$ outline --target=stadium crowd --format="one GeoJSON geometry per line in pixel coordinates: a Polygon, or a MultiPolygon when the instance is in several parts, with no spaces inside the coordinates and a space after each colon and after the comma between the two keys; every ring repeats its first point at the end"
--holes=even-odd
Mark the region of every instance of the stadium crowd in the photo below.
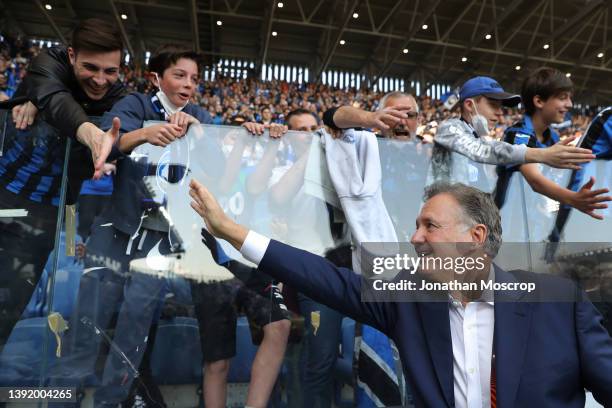
{"type": "MultiPolygon", "coordinates": [[[[220,125],[241,124],[245,122],[272,123],[284,123],[289,112],[299,108],[310,110],[322,119],[324,112],[330,108],[348,105],[370,111],[378,108],[380,99],[384,96],[384,92],[367,89],[346,89],[315,83],[290,83],[278,80],[266,81],[254,78],[240,79],[219,75],[212,81],[201,80],[192,101],[207,110],[211,116],[213,124],[220,125]]],[[[8,99],[13,95],[28,68],[29,61],[39,53],[44,46],[17,38],[1,37],[0,48],[0,101],[8,99]]],[[[437,100],[427,95],[415,96],[421,113],[421,123],[434,125],[451,117],[458,117],[458,111],[451,112],[442,100],[437,100]]],[[[119,78],[130,92],[135,91],[147,94],[153,91],[154,87],[148,79],[149,72],[138,69],[129,64],[121,67],[119,78]]],[[[568,117],[568,121],[559,130],[561,138],[571,135],[580,136],[587,127],[597,110],[576,110],[568,117]]],[[[506,128],[517,121],[523,113],[521,109],[505,107],[503,118],[489,136],[500,140],[506,128]]]]}

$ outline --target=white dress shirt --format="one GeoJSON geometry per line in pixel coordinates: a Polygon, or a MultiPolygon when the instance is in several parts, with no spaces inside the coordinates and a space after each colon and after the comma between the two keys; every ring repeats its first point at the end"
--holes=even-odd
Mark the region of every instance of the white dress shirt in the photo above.
{"type": "MultiPolygon", "coordinates": [[[[490,386],[494,323],[494,302],[470,302],[463,307],[462,303],[451,298],[449,302],[449,311],[453,358],[454,396],[456,408],[490,408],[490,386]]],[[[271,239],[250,230],[240,250],[245,258],[257,265],[261,262],[271,239]]]]}
{"type": "Polygon", "coordinates": [[[494,324],[494,306],[493,302],[476,301],[467,303],[465,307],[458,300],[450,300],[449,305],[449,311],[453,356],[454,397],[456,407],[477,407],[490,408],[490,385],[494,324]]]}

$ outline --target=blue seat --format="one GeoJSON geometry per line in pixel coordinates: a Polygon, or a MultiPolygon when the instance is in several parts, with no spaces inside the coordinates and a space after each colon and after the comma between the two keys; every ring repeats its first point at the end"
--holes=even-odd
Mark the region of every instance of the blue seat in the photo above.
{"type": "Polygon", "coordinates": [[[196,319],[185,317],[178,317],[168,320],[159,320],[156,337],[151,359],[151,369],[156,382],[160,385],[200,384],[202,380],[202,356],[200,343],[198,323],[196,319]]]}
{"type": "MultiPolygon", "coordinates": [[[[169,320],[161,320],[158,327],[151,362],[152,374],[159,385],[198,384],[202,382],[202,356],[200,344],[198,324],[196,319],[183,317],[179,317],[169,320]]],[[[245,317],[240,317],[237,322],[236,331],[236,355],[231,361],[228,382],[239,383],[248,383],[250,379],[250,374],[257,347],[252,344],[248,322],[245,317]]]]}
{"type": "Polygon", "coordinates": [[[48,329],[46,316],[19,320],[13,329],[0,355],[0,383],[4,386],[13,385],[28,386],[37,386],[40,380],[44,363],[43,359],[46,355],[46,362],[47,367],[58,360],[55,356],[56,342],[53,333],[48,329]],[[47,343],[47,353],[43,353],[45,340],[47,343]]]}
{"type": "MultiPolygon", "coordinates": [[[[62,231],[60,237],[58,264],[55,276],[55,284],[53,290],[53,300],[51,310],[53,312],[59,312],[67,321],[70,318],[76,301],[81,277],[83,273],[83,264],[76,257],[66,256],[65,237],[65,232],[62,231]]],[[[54,252],[51,252],[40,279],[31,298],[22,315],[22,318],[29,318],[46,316],[49,312],[49,300],[50,295],[49,280],[50,274],[53,269],[52,263],[54,252]]],[[[76,241],[81,243],[81,238],[77,236],[76,241]]]]}

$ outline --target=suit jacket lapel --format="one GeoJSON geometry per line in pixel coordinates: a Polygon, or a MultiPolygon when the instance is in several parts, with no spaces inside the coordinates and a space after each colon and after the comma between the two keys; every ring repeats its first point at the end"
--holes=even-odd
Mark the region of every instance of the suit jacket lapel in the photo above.
{"type": "Polygon", "coordinates": [[[451,406],[454,398],[453,359],[448,302],[441,301],[439,302],[420,302],[418,304],[430,354],[437,377],[439,383],[448,406],[451,406]]]}
{"type": "MultiPolygon", "coordinates": [[[[516,292],[510,294],[495,292],[495,309],[494,347],[497,389],[497,396],[498,406],[505,407],[515,406],[516,393],[519,385],[529,335],[532,316],[532,304],[525,301],[521,302],[522,293],[516,292]]],[[[496,267],[495,282],[511,282],[516,280],[512,275],[496,267]]]]}

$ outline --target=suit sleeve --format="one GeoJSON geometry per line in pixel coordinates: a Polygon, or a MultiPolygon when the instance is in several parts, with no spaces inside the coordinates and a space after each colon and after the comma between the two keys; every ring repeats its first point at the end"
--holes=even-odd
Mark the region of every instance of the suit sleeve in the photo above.
{"type": "Polygon", "coordinates": [[[525,163],[525,156],[527,147],[523,145],[513,145],[500,141],[474,137],[474,135],[466,131],[456,124],[447,121],[437,130],[434,141],[443,146],[449,150],[463,155],[476,162],[491,164],[500,164],[504,165],[525,163]]]}
{"type": "Polygon", "coordinates": [[[390,333],[396,319],[396,308],[392,303],[380,302],[361,302],[361,277],[349,269],[337,267],[325,259],[311,253],[271,240],[258,269],[274,278],[291,286],[318,302],[326,305],[356,320],[374,327],[386,334],[390,333]]]}
{"type": "Polygon", "coordinates": [[[69,63],[61,60],[63,54],[59,53],[42,52],[39,56],[34,59],[17,93],[26,96],[40,111],[45,121],[59,130],[62,137],[75,137],[78,127],[82,124],[89,121],[89,118],[79,103],[75,101],[67,84],[71,79],[71,75],[69,63]]]}
{"type": "Polygon", "coordinates": [[[607,331],[602,324],[602,317],[593,304],[585,298],[587,296],[582,293],[582,301],[576,302],[576,327],[579,349],[582,375],[585,387],[592,392],[593,396],[598,402],[604,406],[612,406],[612,339],[607,331]]]}

